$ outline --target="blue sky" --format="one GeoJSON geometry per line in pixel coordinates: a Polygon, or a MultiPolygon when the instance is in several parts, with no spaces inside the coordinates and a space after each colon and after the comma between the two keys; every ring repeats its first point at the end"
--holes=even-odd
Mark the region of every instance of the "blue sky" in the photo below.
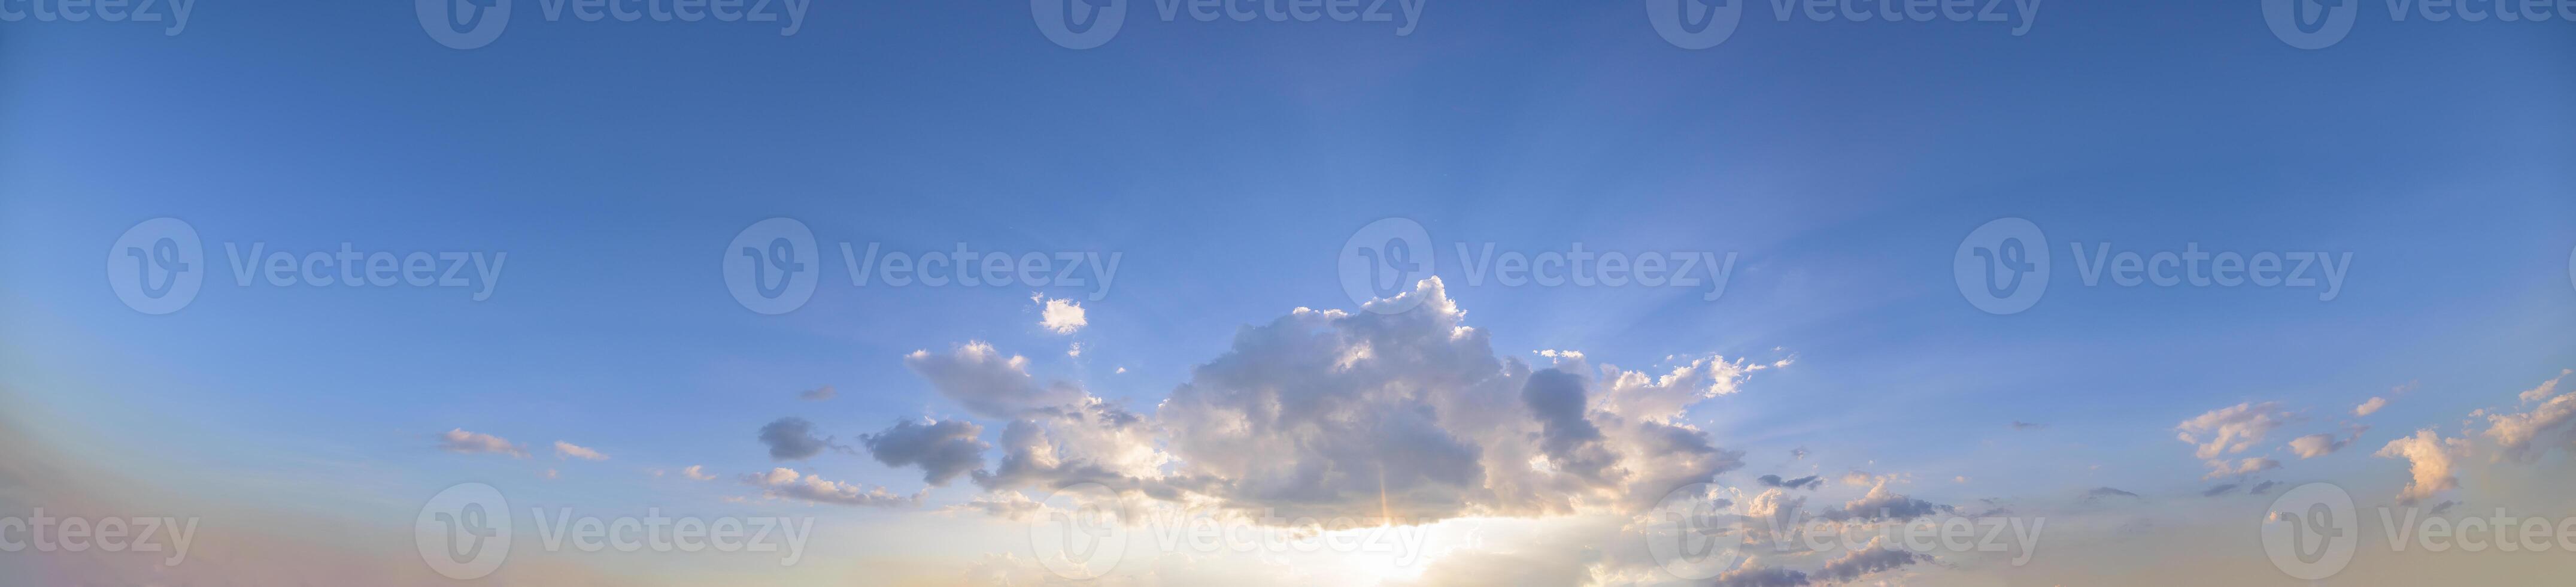
{"type": "MultiPolygon", "coordinates": [[[[1250,328],[1302,307],[1351,309],[1334,262],[1355,229],[1384,217],[1418,221],[1436,242],[1446,289],[1500,355],[1546,367],[1539,349],[1581,350],[1593,365],[1659,372],[1694,355],[1795,364],[1751,375],[1743,391],[1696,404],[1684,419],[1745,460],[1718,480],[1859,470],[1915,476],[1910,494],[1944,504],[2115,487],[2150,495],[2190,495],[2211,484],[2175,423],[2239,403],[2273,402],[2300,415],[2259,450],[2353,420],[2352,405],[2413,381],[2418,387],[2369,419],[2359,450],[2460,419],[2576,366],[2568,256],[2576,243],[2576,112],[2576,75],[2548,58],[2576,48],[2566,23],[2391,22],[2367,5],[2353,36],[2320,51],[2283,45],[2252,7],[2218,3],[2046,3],[2026,35],[1994,23],[1779,22],[1761,1],[1724,45],[1694,52],[1667,44],[1628,3],[1429,4],[1410,35],[1387,23],[1163,22],[1141,1],[1112,42],[1081,51],[1050,44],[1015,2],[817,5],[793,36],[765,23],[548,23],[528,1],[498,42],[468,51],[438,45],[400,4],[205,5],[178,36],[141,23],[0,22],[0,344],[7,405],[47,454],[203,502],[399,528],[425,497],[460,481],[491,482],[519,501],[618,510],[647,504],[712,512],[785,507],[720,501],[757,493],[732,479],[781,465],[907,495],[925,488],[920,472],[837,451],[796,463],[773,463],[756,432],[791,415],[846,444],[904,417],[982,420],[905,363],[905,354],[981,341],[1128,411],[1148,413],[1250,328]],[[786,315],[757,315],[728,295],[718,255],[742,228],[771,217],[797,218],[823,242],[895,249],[1121,253],[1116,280],[1073,335],[1044,330],[1033,295],[1083,296],[1082,288],[853,286],[829,268],[811,302],[786,315]],[[182,311],[140,314],[101,284],[100,252],[137,223],[162,216],[187,221],[219,264],[223,242],[282,250],[505,252],[490,300],[453,288],[238,287],[221,267],[182,311]],[[1450,246],[1460,241],[1507,250],[1717,251],[1741,255],[1722,299],[1677,289],[1469,286],[1450,246]],[[2336,300],[2299,288],[2082,287],[2067,242],[2141,250],[2350,252],[2352,269],[2336,300]],[[1952,283],[1949,258],[1981,223],[2025,217],[2048,231],[2059,273],[2041,304],[2017,315],[1978,312],[1952,283]],[[457,428],[526,444],[530,458],[442,453],[434,436],[457,428]],[[608,461],[560,460],[542,447],[561,439],[608,453],[608,461]],[[705,484],[644,473],[693,465],[724,475],[705,484]],[[796,392],[828,384],[838,398],[801,401],[796,392]]],[[[2337,480],[2380,502],[2405,481],[2406,462],[2357,451],[2288,463],[2278,481],[2337,480]]],[[[913,523],[920,511],[827,507],[824,525],[858,532],[913,523]]],[[[981,493],[961,484],[930,489],[922,511],[981,493]]]]}

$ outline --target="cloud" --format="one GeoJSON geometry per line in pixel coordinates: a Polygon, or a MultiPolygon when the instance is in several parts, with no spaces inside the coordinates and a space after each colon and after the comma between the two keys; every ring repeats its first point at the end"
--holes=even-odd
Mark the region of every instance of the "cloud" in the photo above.
{"type": "Polygon", "coordinates": [[[1868,574],[1896,569],[1930,557],[1909,551],[1891,548],[1883,544],[1887,537],[1873,537],[1865,548],[1849,552],[1845,556],[1829,561],[1811,577],[1815,580],[1825,582],[1850,582],[1868,574]]]}
{"type": "Polygon", "coordinates": [[[948,514],[975,513],[1012,521],[1034,521],[1049,508],[1043,503],[1035,501],[1016,491],[1001,491],[974,498],[968,502],[941,507],[936,513],[948,514]]]}
{"type": "Polygon", "coordinates": [[[705,472],[703,466],[697,465],[692,465],[682,470],[682,474],[689,479],[701,481],[714,480],[716,476],[705,472]]]}
{"type": "Polygon", "coordinates": [[[2278,482],[2268,480],[2259,483],[2248,489],[2248,494],[2261,495],[2266,493],[2272,488],[2278,485],[2278,482]]]}
{"type": "Polygon", "coordinates": [[[1736,392],[1743,363],[1711,357],[1695,359],[1658,377],[1608,366],[1592,369],[1579,353],[1554,353],[1554,368],[1534,370],[1516,357],[1497,357],[1485,331],[1465,325],[1465,315],[1435,277],[1396,297],[1366,305],[1410,304],[1404,313],[1299,309],[1269,323],[1237,331],[1229,351],[1203,364],[1158,407],[1153,420],[1167,431],[1177,476],[1199,481],[1229,508],[1269,508],[1284,516],[1391,516],[1423,521],[1465,515],[1514,515],[1643,508],[1673,489],[1740,467],[1742,453],[1718,448],[1700,430],[1671,420],[1699,399],[1736,392]]]}
{"type": "Polygon", "coordinates": [[[2565,440],[2576,438],[2570,431],[2576,428],[2576,393],[2549,397],[2566,374],[2562,372],[2560,376],[2518,395],[2523,402],[2545,401],[2528,412],[2517,414],[2489,414],[2485,435],[2501,449],[2500,457],[2522,462],[2531,462],[2552,446],[2567,444],[2565,440]]]}
{"type": "Polygon", "coordinates": [[[439,436],[439,448],[445,451],[464,454],[487,453],[510,455],[516,457],[524,458],[529,455],[523,448],[504,439],[486,434],[465,431],[460,428],[446,432],[439,436]]]}
{"type": "Polygon", "coordinates": [[[935,486],[944,486],[954,479],[983,467],[983,451],[991,446],[979,439],[982,428],[974,423],[957,420],[923,422],[905,418],[881,433],[861,435],[861,442],[875,459],[889,467],[920,466],[925,473],[924,481],[935,486]]]}
{"type": "Polygon", "coordinates": [[[807,459],[832,446],[830,439],[815,436],[812,432],[812,424],[800,418],[784,417],[762,427],[759,436],[760,441],[768,447],[769,456],[774,460],[782,461],[807,459]]]}
{"type": "Polygon", "coordinates": [[[2559,376],[2546,381],[2535,387],[2518,394],[2518,398],[2525,403],[2535,402],[2554,395],[2556,387],[2568,376],[2572,373],[2576,373],[2576,370],[2563,369],[2559,376]]]}
{"type": "Polygon", "coordinates": [[[1779,475],[1763,475],[1755,480],[1761,485],[1767,487],[1777,487],[1789,489],[1812,489],[1822,486],[1824,482],[1820,475],[1814,475],[1793,479],[1783,480],[1779,475]]]}
{"type": "Polygon", "coordinates": [[[2212,459],[2222,454],[2242,452],[2260,442],[2268,432],[2291,420],[2294,416],[2280,409],[2276,403],[2267,402],[2260,404],[2245,403],[2208,412],[2182,422],[2177,427],[2179,440],[2197,445],[2195,456],[2202,459],[2212,459]]]}
{"type": "Polygon", "coordinates": [[[976,415],[1001,419],[1020,419],[1035,410],[1078,403],[1087,395],[1077,386],[1062,382],[1042,385],[1026,370],[1028,359],[1018,355],[1005,356],[989,344],[981,341],[971,341],[944,354],[933,354],[926,350],[918,350],[904,357],[906,366],[930,382],[941,395],[957,402],[976,415]]]}
{"type": "Polygon", "coordinates": [[[1819,513],[1817,518],[1831,521],[1852,520],[1869,521],[1884,520],[1905,521],[1935,513],[1950,512],[1955,508],[1908,497],[1888,490],[1888,481],[1882,478],[1867,494],[1858,499],[1848,502],[1840,510],[1826,510],[1819,513]]]}
{"type": "Polygon", "coordinates": [[[1795,448],[1790,451],[1793,460],[1802,460],[1811,453],[1805,447],[1798,447],[1800,448],[1795,448]]]}
{"type": "Polygon", "coordinates": [[[1776,567],[1761,566],[1753,558],[1749,558],[1736,569],[1725,572],[1716,577],[1713,586],[1718,587],[1800,587],[1811,584],[1805,573],[1776,567]]]}
{"type": "Polygon", "coordinates": [[[2083,499],[2088,502],[2103,498],[2122,497],[2137,499],[2141,497],[2137,494],[2127,491],[2105,486],[2092,489],[2085,492],[2083,499]]]}
{"type": "Polygon", "coordinates": [[[2389,443],[2377,452],[2376,457],[2402,459],[2410,461],[2410,481],[2399,493],[2398,498],[2401,503],[2412,504],[2442,491],[2456,488],[2455,461],[2466,456],[2470,448],[2466,439],[2442,439],[2431,429],[2422,429],[2413,436],[2400,438],[2389,443]]]}
{"type": "Polygon", "coordinates": [[[2200,494],[2204,497],[2214,497],[2226,494],[2241,486],[2241,483],[2223,483],[2209,488],[2200,494]]]}
{"type": "Polygon", "coordinates": [[[743,474],[742,479],[745,484],[765,489],[765,497],[776,499],[792,499],[825,504],[878,507],[903,507],[915,505],[922,499],[922,495],[898,496],[881,487],[867,489],[862,485],[830,481],[817,476],[803,475],[788,468],[775,468],[767,474],[743,474]]]}
{"type": "Polygon", "coordinates": [[[832,399],[836,397],[837,393],[836,389],[830,385],[825,385],[820,387],[799,392],[798,397],[803,400],[814,401],[820,401],[832,399]]]}
{"type": "Polygon", "coordinates": [[[2015,430],[2028,431],[2032,431],[2046,428],[2045,424],[2026,422],[2016,420],[2010,423],[2010,427],[2015,430]]]}
{"type": "Polygon", "coordinates": [[[2234,475],[2246,475],[2280,468],[2284,466],[2278,460],[2266,457],[2254,457],[2232,462],[2224,460],[2211,460],[2206,463],[2214,470],[2203,478],[2210,479],[2234,475]]]}
{"type": "Polygon", "coordinates": [[[576,445],[562,441],[556,441],[553,446],[556,455],[559,459],[566,458],[577,458],[585,460],[598,461],[606,461],[609,457],[593,449],[576,445]]]}
{"type": "Polygon", "coordinates": [[[2359,434],[2367,430],[2367,426],[2353,426],[2348,435],[2340,439],[2329,433],[2312,434],[2295,438],[2287,444],[2300,459],[2313,458],[2328,455],[2344,448],[2357,438],[2359,434]]]}
{"type": "Polygon", "coordinates": [[[1060,334],[1070,334],[1077,331],[1087,325],[1086,312],[1077,302],[1065,299],[1049,299],[1040,294],[1032,299],[1042,304],[1040,325],[1047,330],[1060,334]]]}
{"type": "Polygon", "coordinates": [[[2389,401],[2383,397],[2372,397],[2362,403],[2354,408],[2353,412],[2355,416],[2368,416],[2385,407],[2389,401]]]}

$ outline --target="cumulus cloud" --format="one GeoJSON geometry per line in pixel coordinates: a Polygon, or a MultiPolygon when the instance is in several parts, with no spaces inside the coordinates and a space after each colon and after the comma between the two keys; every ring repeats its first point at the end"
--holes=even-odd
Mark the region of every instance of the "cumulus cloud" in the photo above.
{"type": "Polygon", "coordinates": [[[576,445],[562,441],[556,441],[553,446],[556,455],[559,459],[566,458],[576,458],[585,460],[598,461],[607,460],[609,457],[593,449],[576,445]]]}
{"type": "Polygon", "coordinates": [[[799,398],[803,400],[812,401],[820,401],[832,399],[837,396],[837,391],[833,386],[825,385],[820,387],[799,392],[799,398]]]}
{"type": "Polygon", "coordinates": [[[944,486],[954,479],[983,467],[983,452],[991,446],[979,439],[982,428],[974,423],[957,420],[922,422],[906,418],[880,433],[861,435],[862,444],[875,459],[890,467],[920,466],[924,472],[924,481],[935,486],[944,486]]]}
{"type": "Polygon", "coordinates": [[[858,484],[830,481],[818,476],[804,475],[788,468],[773,468],[770,472],[763,474],[748,474],[741,477],[745,484],[764,489],[764,496],[774,499],[790,499],[826,504],[880,507],[902,507],[915,505],[922,499],[922,495],[900,496],[887,491],[884,487],[868,488],[858,484]]]}
{"type": "Polygon", "coordinates": [[[2566,373],[2518,395],[2524,403],[2543,402],[2528,412],[2516,414],[2488,414],[2485,436],[2501,450],[2500,457],[2525,462],[2534,461],[2550,447],[2565,444],[2576,436],[2576,408],[2576,393],[2551,396],[2566,373]]]}
{"type": "Polygon", "coordinates": [[[1078,386],[1063,382],[1041,384],[1027,370],[1028,359],[1017,355],[1006,356],[983,341],[971,341],[941,355],[920,349],[906,356],[904,361],[907,366],[930,383],[939,394],[957,402],[976,415],[1002,419],[1020,419],[1035,410],[1081,402],[1086,395],[1078,386]]]}
{"type": "Polygon", "coordinates": [[[504,439],[492,435],[465,431],[460,428],[443,433],[439,437],[439,448],[445,451],[464,454],[486,453],[501,454],[524,458],[529,455],[523,448],[504,439]]]}
{"type": "Polygon", "coordinates": [[[2553,396],[2557,387],[2564,379],[2572,373],[2576,373],[2576,370],[2563,369],[2559,376],[2546,381],[2531,389],[2518,394],[2518,398],[2525,403],[2535,402],[2553,396]]]}
{"type": "Polygon", "coordinates": [[[2456,488],[2455,462],[2468,454],[2470,447],[2466,439],[2442,439],[2431,429],[2422,429],[2412,436],[2397,439],[2387,444],[2376,453],[2377,457],[2409,460],[2411,480],[2398,494],[2401,503],[2412,504],[2442,491],[2456,488]]]}
{"type": "Polygon", "coordinates": [[[1883,544],[1887,537],[1873,537],[1869,544],[1862,549],[1849,552],[1845,556],[1829,561],[1810,577],[1816,581],[1829,582],[1846,582],[1855,581],[1865,575],[1894,569],[1915,563],[1929,557],[1913,552],[1889,547],[1883,544]]]}
{"type": "Polygon", "coordinates": [[[2353,412],[2355,416],[2368,416],[2385,407],[2389,401],[2383,397],[2372,397],[2362,403],[2354,408],[2353,412]]]}
{"type": "Polygon", "coordinates": [[[705,472],[703,466],[697,465],[692,465],[682,470],[682,474],[689,479],[700,481],[704,481],[716,479],[716,476],[705,472]]]}
{"type": "Polygon", "coordinates": [[[2208,412],[2182,422],[2177,427],[2178,439],[2197,446],[2195,456],[2202,459],[2212,459],[2224,454],[2242,452],[2262,441],[2268,432],[2292,420],[2293,416],[2275,403],[2267,402],[2262,404],[2245,403],[2208,412]]]}
{"type": "Polygon", "coordinates": [[[1800,587],[1811,584],[1809,578],[1803,572],[1761,565],[1753,558],[1748,558],[1736,569],[1725,572],[1716,577],[1714,583],[1715,587],[1800,587]]]}
{"type": "Polygon", "coordinates": [[[2367,427],[2354,426],[2347,435],[2339,439],[2331,433],[2312,434],[2295,438],[2287,444],[2294,454],[2303,459],[2313,458],[2328,455],[2344,448],[2357,438],[2359,434],[2367,430],[2367,427]]]}
{"type": "Polygon", "coordinates": [[[1299,309],[1270,323],[1238,331],[1230,351],[1196,368],[1156,411],[1181,475],[1201,481],[1225,506],[1274,508],[1283,515],[1381,515],[1423,520],[1460,516],[1574,512],[1594,508],[1642,508],[1669,491],[1741,466],[1742,453],[1716,447],[1703,432],[1672,419],[1697,400],[1735,392],[1748,368],[1740,361],[1698,357],[1657,377],[1609,366],[1593,369],[1579,352],[1542,353],[1557,364],[1536,371],[1515,357],[1497,357],[1485,332],[1464,324],[1465,315],[1434,277],[1398,297],[1369,303],[1413,306],[1401,313],[1299,309]]]}
{"type": "Polygon", "coordinates": [[[1047,330],[1060,334],[1072,334],[1087,325],[1085,310],[1076,302],[1065,299],[1049,299],[1040,294],[1032,299],[1042,305],[1040,325],[1047,330]]]}
{"type": "Polygon", "coordinates": [[[800,418],[784,417],[762,427],[759,436],[760,441],[767,446],[771,459],[783,461],[807,459],[832,446],[830,439],[813,435],[811,423],[800,418]]]}

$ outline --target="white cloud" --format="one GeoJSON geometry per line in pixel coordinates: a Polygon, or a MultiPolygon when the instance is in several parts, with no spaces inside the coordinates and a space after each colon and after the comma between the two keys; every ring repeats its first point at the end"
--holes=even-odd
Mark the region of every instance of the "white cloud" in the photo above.
{"type": "Polygon", "coordinates": [[[2246,475],[2280,468],[2284,465],[2277,460],[2265,457],[2256,457],[2243,459],[2232,463],[2224,460],[2211,460],[2207,463],[2214,470],[2203,478],[2208,479],[2236,475],[2246,475]]]}
{"type": "Polygon", "coordinates": [[[2195,456],[2202,459],[2212,459],[2224,454],[2242,452],[2262,441],[2268,432],[2292,420],[2292,415],[2274,403],[2268,402],[2260,404],[2242,403],[2231,407],[2214,410],[2184,421],[2177,426],[2178,439],[2197,446],[2195,456]]]}
{"type": "Polygon", "coordinates": [[[594,461],[603,461],[608,459],[609,457],[593,449],[576,445],[562,441],[557,441],[553,444],[557,458],[576,458],[594,461]]]}
{"type": "Polygon", "coordinates": [[[692,465],[682,470],[682,474],[689,479],[701,481],[714,480],[717,476],[705,472],[703,466],[699,465],[692,465]]]}
{"type": "Polygon", "coordinates": [[[2559,376],[2546,381],[2531,389],[2518,394],[2519,399],[2525,403],[2535,402],[2553,395],[2557,387],[2567,376],[2576,371],[2563,369],[2559,376]]]}
{"type": "Polygon", "coordinates": [[[1052,299],[1039,295],[1031,299],[1042,304],[1040,325],[1047,330],[1060,334],[1072,334],[1087,325],[1086,312],[1078,303],[1067,299],[1052,299]]]}
{"type": "Polygon", "coordinates": [[[483,453],[504,454],[523,458],[528,456],[524,448],[498,437],[486,434],[465,431],[460,428],[441,434],[439,448],[446,451],[466,454],[483,453]]]}
{"type": "Polygon", "coordinates": [[[944,354],[934,354],[926,350],[918,350],[905,357],[905,364],[917,374],[929,381],[940,394],[958,402],[975,414],[991,418],[1016,419],[1027,415],[1033,410],[1079,403],[1087,395],[1077,386],[1063,382],[1042,385],[1027,371],[1028,359],[1015,355],[1005,356],[989,344],[981,341],[971,341],[944,354]]]}
{"type": "Polygon", "coordinates": [[[2367,416],[2372,414],[2386,406],[2389,401],[2383,397],[2372,397],[2356,407],[2352,412],[2357,416],[2367,416]]]}
{"type": "Polygon", "coordinates": [[[2534,460],[2550,447],[2565,444],[2564,440],[2576,438],[2576,412],[2576,393],[2549,397],[2566,373],[2517,396],[2525,403],[2546,400],[2528,412],[2516,414],[2487,414],[2486,437],[2501,449],[2500,457],[2526,462],[2534,460]]]}
{"type": "Polygon", "coordinates": [[[2430,429],[2422,429],[2413,436],[2401,438],[2389,443],[2375,454],[2380,457],[2410,460],[2410,482],[2399,492],[2400,502],[2412,504],[2442,491],[2456,488],[2455,462],[2469,453],[2470,445],[2466,439],[2441,439],[2430,429]]]}
{"type": "Polygon", "coordinates": [[[785,468],[776,468],[765,474],[749,474],[743,476],[744,484],[763,488],[767,497],[774,499],[790,499],[827,504],[880,507],[903,507],[917,504],[923,495],[901,496],[893,494],[882,487],[870,488],[857,484],[830,481],[818,476],[803,475],[796,471],[785,468]]]}

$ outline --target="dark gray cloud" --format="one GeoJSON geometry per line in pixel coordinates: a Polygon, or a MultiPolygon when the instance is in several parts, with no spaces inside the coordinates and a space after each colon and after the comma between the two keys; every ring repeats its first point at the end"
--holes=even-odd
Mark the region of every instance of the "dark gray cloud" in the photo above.
{"type": "Polygon", "coordinates": [[[1854,520],[1867,521],[1886,520],[1905,521],[1929,515],[1955,511],[1952,507],[1912,498],[1888,491],[1886,482],[1882,481],[1862,498],[1847,503],[1840,509],[1822,510],[1816,517],[1830,521],[1854,520]]]}
{"type": "Polygon", "coordinates": [[[2098,487],[2085,492],[2084,501],[2092,501],[2103,498],[2122,497],[2134,499],[2141,498],[2138,494],[2110,487],[2098,487]]]}
{"type": "Polygon", "coordinates": [[[1761,485],[1767,487],[1777,487],[1789,489],[1814,489],[1820,487],[1824,482],[1820,475],[1812,475],[1804,477],[1784,480],[1779,475],[1764,475],[1755,479],[1761,485]]]}
{"type": "Polygon", "coordinates": [[[768,446],[770,457],[774,460],[801,460],[809,458],[832,446],[829,438],[818,437],[812,433],[812,423],[797,417],[785,417],[761,427],[759,440],[768,446]]]}
{"type": "Polygon", "coordinates": [[[2205,490],[2200,494],[2204,497],[2214,497],[2224,495],[2239,487],[2241,483],[2225,483],[2213,486],[2205,490]]]}
{"type": "Polygon", "coordinates": [[[1616,465],[1618,457],[1601,446],[1603,436],[1598,427],[1585,418],[1586,396],[1583,378],[1552,368],[1532,373],[1522,392],[1522,401],[1541,425],[1540,450],[1557,469],[1590,480],[1601,481],[1605,470],[1616,465]]]}
{"type": "Polygon", "coordinates": [[[982,427],[971,422],[956,420],[922,422],[914,419],[904,419],[882,432],[860,435],[861,443],[876,460],[890,467],[920,466],[923,470],[925,482],[935,486],[944,486],[954,479],[983,467],[983,452],[991,446],[979,439],[982,427]]]}
{"type": "Polygon", "coordinates": [[[1714,582],[1714,587],[1799,587],[1811,584],[1808,576],[1803,572],[1774,567],[1746,567],[1729,571],[1719,575],[1714,582]]]}
{"type": "Polygon", "coordinates": [[[2278,482],[2272,481],[2263,481],[2251,487],[2248,491],[2249,494],[2258,495],[2266,494],[2269,490],[2278,485],[2278,482]]]}

